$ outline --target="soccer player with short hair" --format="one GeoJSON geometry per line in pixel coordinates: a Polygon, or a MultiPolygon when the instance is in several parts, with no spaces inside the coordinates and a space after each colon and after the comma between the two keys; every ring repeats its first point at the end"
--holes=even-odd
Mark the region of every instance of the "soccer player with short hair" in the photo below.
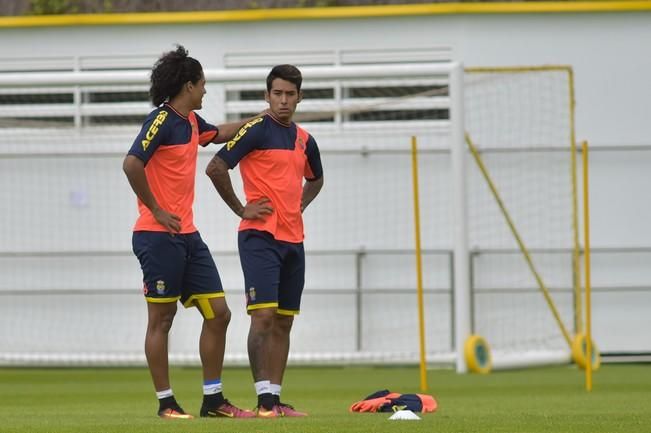
{"type": "Polygon", "coordinates": [[[147,118],[123,162],[123,169],[138,200],[139,217],[133,230],[133,250],[140,262],[143,274],[144,292],[148,310],[148,322],[145,340],[145,353],[159,403],[158,416],[167,419],[191,419],[192,415],[185,413],[175,399],[170,385],[168,362],[168,335],[180,301],[185,307],[196,306],[204,318],[199,347],[203,370],[204,393],[200,416],[205,417],[231,417],[240,418],[255,417],[255,412],[240,410],[223,397],[221,377],[225,345],[225,336],[231,313],[226,303],[220,278],[213,258],[193,222],[193,207],[198,148],[211,142],[222,143],[233,137],[244,122],[216,126],[209,124],[193,111],[201,108],[206,89],[202,65],[181,46],[175,50],[165,53],[152,68],[150,95],[155,108],[147,118]]]}
{"type": "Polygon", "coordinates": [[[323,173],[318,146],[313,137],[292,121],[297,105],[302,99],[300,71],[293,65],[277,65],[268,74],[265,98],[269,106],[266,114],[245,124],[233,139],[228,142],[209,163],[206,171],[223,200],[241,219],[238,237],[238,245],[244,277],[248,312],[251,319],[248,340],[248,353],[258,399],[257,417],[306,416],[291,406],[280,401],[281,386],[289,352],[290,336],[294,315],[299,314],[301,297],[304,285],[305,259],[303,244],[304,235],[302,213],[322,189],[323,173]],[[247,204],[242,204],[234,192],[228,170],[239,164],[247,204]]]}

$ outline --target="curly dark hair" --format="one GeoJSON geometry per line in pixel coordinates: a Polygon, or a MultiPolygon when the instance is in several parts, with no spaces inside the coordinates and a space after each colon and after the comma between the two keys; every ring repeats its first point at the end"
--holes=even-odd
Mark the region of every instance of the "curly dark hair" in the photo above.
{"type": "Polygon", "coordinates": [[[170,51],[163,54],[153,66],[150,79],[151,83],[149,94],[153,105],[157,107],[176,96],[181,90],[184,84],[189,81],[196,84],[203,77],[203,70],[200,62],[193,58],[188,56],[188,52],[182,45],[177,45],[176,50],[170,51]]]}
{"type": "Polygon", "coordinates": [[[302,82],[302,75],[300,71],[296,66],[288,64],[285,64],[274,66],[267,77],[266,83],[267,87],[267,92],[271,90],[273,79],[279,78],[292,83],[296,85],[298,91],[300,91],[302,82]]]}

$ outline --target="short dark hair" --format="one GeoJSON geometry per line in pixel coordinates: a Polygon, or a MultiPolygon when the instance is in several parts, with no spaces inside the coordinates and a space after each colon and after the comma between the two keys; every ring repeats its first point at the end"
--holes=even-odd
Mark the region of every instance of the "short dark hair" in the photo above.
{"type": "Polygon", "coordinates": [[[188,52],[182,45],[177,45],[176,50],[170,51],[165,53],[157,60],[152,69],[150,79],[151,85],[149,93],[152,102],[154,106],[159,106],[164,102],[173,98],[180,92],[184,84],[189,81],[196,84],[203,77],[203,70],[200,62],[193,58],[188,56],[188,52]]]}
{"type": "Polygon", "coordinates": [[[267,77],[266,83],[267,85],[267,91],[270,91],[272,87],[272,83],[274,79],[279,78],[292,83],[296,85],[298,91],[302,90],[301,89],[302,79],[302,75],[300,71],[296,66],[288,64],[285,64],[274,66],[267,77]]]}

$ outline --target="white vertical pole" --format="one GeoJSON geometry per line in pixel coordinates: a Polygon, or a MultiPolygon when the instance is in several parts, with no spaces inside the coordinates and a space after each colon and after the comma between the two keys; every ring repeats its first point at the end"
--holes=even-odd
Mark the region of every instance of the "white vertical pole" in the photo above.
{"type": "Polygon", "coordinates": [[[454,315],[456,362],[456,372],[461,373],[467,372],[467,367],[464,355],[464,343],[471,331],[470,281],[468,238],[467,198],[466,190],[467,164],[467,152],[464,137],[465,132],[464,123],[464,100],[463,87],[464,75],[463,64],[455,63],[451,72],[449,89],[450,95],[451,154],[453,189],[454,231],[454,252],[453,256],[454,266],[454,315]]]}
{"type": "MultiPolygon", "coordinates": [[[[75,128],[78,134],[81,132],[82,123],[82,119],[81,108],[83,102],[82,97],[81,86],[75,86],[73,93],[73,103],[75,108],[74,123],[75,128]]],[[[81,61],[79,56],[74,56],[74,67],[73,71],[78,74],[81,70],[81,61]]]]}
{"type": "MultiPolygon", "coordinates": [[[[341,80],[336,80],[334,84],[334,98],[337,108],[335,112],[334,119],[334,123],[338,131],[342,131],[343,129],[344,116],[348,116],[342,113],[342,101],[344,97],[344,91],[341,80]]],[[[340,49],[335,49],[335,66],[342,66],[342,54],[340,49]]],[[[346,89],[345,93],[348,93],[348,89],[346,89]]]]}

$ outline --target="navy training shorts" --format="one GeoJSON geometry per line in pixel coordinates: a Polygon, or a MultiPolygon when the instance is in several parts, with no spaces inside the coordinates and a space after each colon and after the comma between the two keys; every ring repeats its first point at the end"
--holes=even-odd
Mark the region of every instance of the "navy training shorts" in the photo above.
{"type": "Polygon", "coordinates": [[[167,232],[137,231],[133,233],[132,241],[133,251],[139,260],[143,274],[143,291],[148,302],[160,303],[175,302],[179,299],[185,307],[191,306],[196,299],[206,299],[224,296],[222,284],[214,261],[207,246],[198,232],[186,234],[171,234],[167,232]]]}
{"type": "Polygon", "coordinates": [[[270,233],[256,230],[243,230],[238,233],[238,243],[241,265],[243,270],[247,303],[247,311],[264,308],[277,308],[277,313],[284,315],[294,315],[300,312],[300,303],[305,281],[305,257],[303,243],[293,243],[276,240],[270,233]]]}

